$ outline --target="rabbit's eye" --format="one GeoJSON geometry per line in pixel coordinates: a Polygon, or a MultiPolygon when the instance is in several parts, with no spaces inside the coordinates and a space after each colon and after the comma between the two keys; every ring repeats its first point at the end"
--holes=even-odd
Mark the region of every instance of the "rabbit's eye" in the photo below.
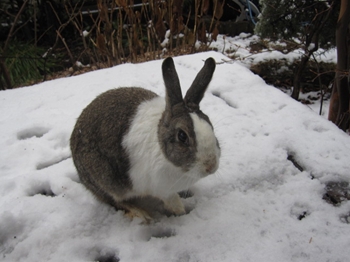
{"type": "Polygon", "coordinates": [[[186,133],[182,130],[180,129],[178,132],[177,136],[179,141],[183,142],[181,143],[186,143],[187,145],[188,141],[188,137],[186,133]]]}

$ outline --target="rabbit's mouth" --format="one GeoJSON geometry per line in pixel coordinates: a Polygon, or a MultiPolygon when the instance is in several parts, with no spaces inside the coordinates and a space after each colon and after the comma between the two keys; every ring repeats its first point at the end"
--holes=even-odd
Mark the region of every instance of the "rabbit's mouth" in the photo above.
{"type": "Polygon", "coordinates": [[[197,181],[210,175],[215,173],[218,169],[219,166],[218,159],[214,157],[214,158],[209,160],[203,161],[199,164],[196,165],[192,170],[187,173],[186,173],[189,178],[193,178],[192,179],[197,181]]]}
{"type": "Polygon", "coordinates": [[[217,161],[207,161],[201,168],[200,173],[200,177],[203,178],[210,175],[214,174],[218,169],[218,166],[217,161]]]}

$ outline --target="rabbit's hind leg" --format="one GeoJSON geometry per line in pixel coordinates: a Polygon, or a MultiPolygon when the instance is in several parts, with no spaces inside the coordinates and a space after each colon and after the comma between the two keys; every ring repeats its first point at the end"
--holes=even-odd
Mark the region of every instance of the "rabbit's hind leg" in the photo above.
{"type": "Polygon", "coordinates": [[[143,224],[144,223],[149,224],[153,219],[152,215],[146,210],[140,206],[136,204],[134,200],[127,200],[123,201],[116,201],[115,200],[114,205],[117,210],[121,210],[124,211],[126,217],[127,217],[132,220],[135,218],[137,218],[141,219],[143,224]]]}
{"type": "Polygon", "coordinates": [[[116,166],[117,161],[109,159],[100,155],[97,151],[85,151],[77,155],[74,159],[74,163],[78,171],[81,182],[99,199],[119,209],[118,203],[124,199],[125,194],[129,192],[132,186],[130,181],[127,176],[123,175],[122,172],[124,171],[121,165],[116,166]]]}
{"type": "Polygon", "coordinates": [[[132,219],[135,218],[140,218],[144,223],[148,224],[153,221],[157,221],[159,219],[164,215],[169,217],[174,215],[177,216],[184,215],[186,212],[183,204],[181,199],[178,194],[174,194],[165,200],[155,197],[149,195],[141,197],[136,197],[126,200],[119,202],[115,202],[114,206],[120,210],[124,210],[126,216],[132,219]]]}
{"type": "Polygon", "coordinates": [[[153,219],[148,213],[148,212],[144,210],[137,207],[131,206],[127,206],[129,207],[123,207],[123,208],[125,211],[125,216],[131,219],[138,218],[140,218],[141,219],[143,223],[149,224],[153,219]]]}

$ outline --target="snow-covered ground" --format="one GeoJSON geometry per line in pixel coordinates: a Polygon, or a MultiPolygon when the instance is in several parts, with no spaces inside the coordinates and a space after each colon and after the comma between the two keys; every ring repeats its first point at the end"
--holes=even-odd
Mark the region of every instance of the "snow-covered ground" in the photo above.
{"type": "MultiPolygon", "coordinates": [[[[291,63],[296,60],[300,58],[304,51],[300,48],[290,52],[289,53],[287,49],[282,51],[278,51],[275,47],[277,46],[281,47],[286,46],[286,43],[278,41],[276,42],[270,41],[272,42],[264,41],[268,48],[264,49],[260,52],[250,52],[250,43],[259,43],[260,39],[257,35],[254,35],[243,33],[236,37],[229,37],[222,35],[218,35],[217,40],[210,43],[210,47],[224,54],[229,56],[234,57],[239,60],[248,67],[252,64],[256,64],[263,61],[274,60],[285,60],[291,63]]],[[[325,50],[320,47],[314,54],[315,58],[319,61],[327,62],[332,63],[336,63],[336,49],[325,50]]],[[[299,40],[295,39],[296,43],[299,40]]]]}
{"type": "Polygon", "coordinates": [[[201,104],[201,108],[211,119],[222,148],[220,168],[216,174],[201,180],[192,188],[193,196],[183,200],[190,212],[180,217],[164,217],[152,224],[141,224],[137,218],[132,221],[110,206],[98,202],[80,182],[70,155],[69,138],[76,120],[83,108],[99,94],[112,88],[124,86],[139,86],[152,90],[162,96],[165,92],[161,72],[161,60],[138,64],[126,64],[73,77],[59,79],[20,89],[0,92],[0,261],[153,261],[240,261],[244,262],[299,261],[348,261],[350,256],[350,201],[343,201],[341,205],[336,207],[322,199],[325,192],[325,184],[329,181],[350,181],[350,137],[308,107],[295,101],[285,94],[271,86],[266,85],[262,79],[252,73],[240,61],[231,61],[219,51],[175,57],[175,63],[184,92],[189,86],[206,58],[213,57],[218,62],[213,79],[201,104]],[[301,172],[289,159],[290,155],[305,169],[301,172]]]}

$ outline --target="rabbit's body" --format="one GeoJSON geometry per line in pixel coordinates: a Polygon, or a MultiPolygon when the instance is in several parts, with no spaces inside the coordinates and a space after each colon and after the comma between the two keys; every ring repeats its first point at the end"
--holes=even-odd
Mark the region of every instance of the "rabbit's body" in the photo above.
{"type": "MultiPolygon", "coordinates": [[[[167,96],[166,100],[147,90],[140,88],[121,88],[108,91],[100,95],[89,105],[85,108],[78,120],[71,136],[71,147],[73,159],[82,183],[103,201],[130,212],[137,216],[148,217],[138,209],[135,200],[131,206],[127,200],[149,196],[161,199],[164,203],[165,209],[175,214],[184,214],[185,210],[177,192],[187,190],[190,186],[201,178],[216,171],[219,162],[220,150],[209,119],[199,109],[198,95],[188,91],[186,97],[196,96],[197,100],[189,101],[183,100],[173,62],[169,60],[163,63],[163,75],[167,90],[167,96]],[[168,85],[175,86],[175,90],[168,85]]],[[[214,69],[201,85],[206,85],[199,95],[204,91],[210,80],[214,69]]],[[[193,86],[198,84],[195,79],[193,86]]]]}

